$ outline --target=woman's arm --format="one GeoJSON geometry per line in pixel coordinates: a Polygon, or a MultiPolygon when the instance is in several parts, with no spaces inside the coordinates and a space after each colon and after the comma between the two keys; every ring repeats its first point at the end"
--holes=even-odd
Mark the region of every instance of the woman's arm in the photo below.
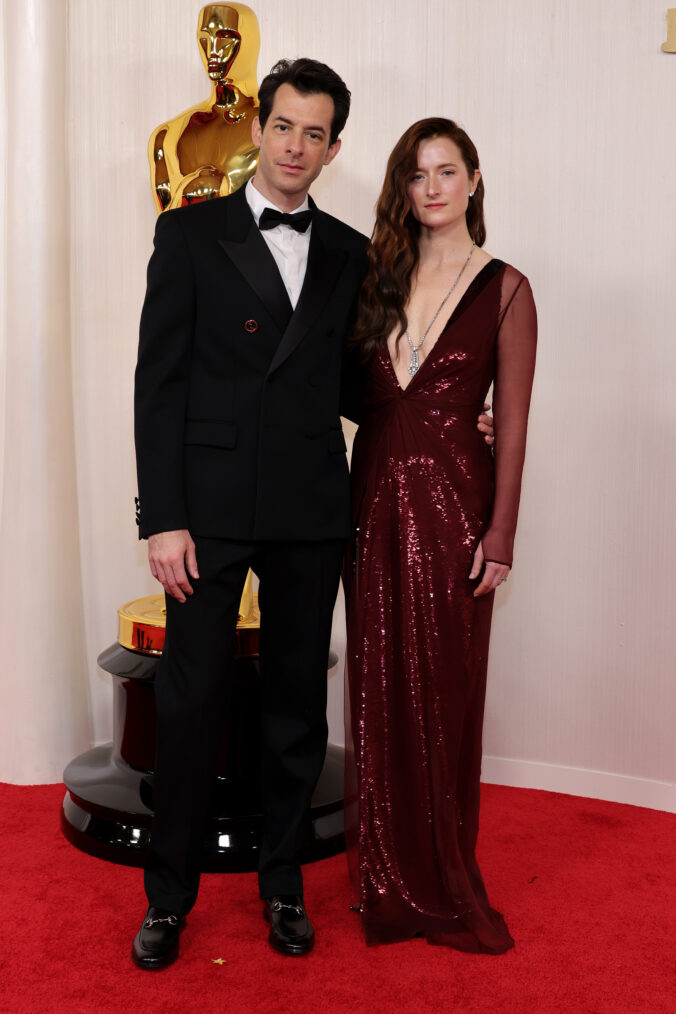
{"type": "MultiPolygon", "coordinates": [[[[485,564],[484,576],[474,595],[487,594],[503,580],[512,564],[514,539],[516,528],[526,443],[527,423],[535,361],[537,330],[537,315],[531,289],[527,279],[520,276],[503,312],[497,339],[497,364],[494,401],[495,437],[495,501],[491,519],[480,546],[485,564]]],[[[477,563],[476,558],[472,573],[474,577],[477,563]]]]}

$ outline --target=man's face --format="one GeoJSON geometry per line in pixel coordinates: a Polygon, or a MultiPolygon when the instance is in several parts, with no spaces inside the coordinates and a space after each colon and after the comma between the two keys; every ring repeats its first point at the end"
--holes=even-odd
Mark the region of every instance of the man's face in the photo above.
{"type": "Polygon", "coordinates": [[[320,173],[323,167],[331,162],[340,149],[340,140],[329,144],[334,107],[333,99],[325,93],[303,94],[285,82],[276,91],[272,109],[263,130],[257,117],[252,126],[253,142],[261,149],[254,184],[260,192],[284,211],[291,211],[302,203],[312,183],[320,173]]]}

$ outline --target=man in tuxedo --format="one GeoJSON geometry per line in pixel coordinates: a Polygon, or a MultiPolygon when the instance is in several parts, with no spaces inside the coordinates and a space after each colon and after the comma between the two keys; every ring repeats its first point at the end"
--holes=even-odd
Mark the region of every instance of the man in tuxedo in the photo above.
{"type": "Polygon", "coordinates": [[[264,836],[260,852],[259,883],[272,946],[282,954],[303,955],[313,947],[314,932],[305,910],[298,854],[307,826],[311,797],[323,765],[327,740],[326,675],[332,616],[345,540],[349,533],[349,478],[339,414],[345,342],[366,264],[366,237],[318,209],[307,195],[312,182],[340,151],[339,136],[349,113],[350,92],[335,72],[319,62],[302,59],[278,63],[260,85],[260,115],[253,125],[253,141],[261,149],[255,177],[233,195],[165,212],[158,219],[141,322],[135,404],[140,536],[148,539],[150,568],[167,593],[166,642],[156,682],[157,742],[152,849],[144,880],[150,907],[133,944],[132,958],[140,968],[162,968],[177,958],[180,929],[198,891],[202,840],[227,696],[239,601],[249,566],[260,578],[264,836]]]}
{"type": "Polygon", "coordinates": [[[336,73],[314,60],[278,63],[259,88],[260,112],[252,133],[261,154],[254,179],[231,196],[162,213],[158,220],[141,323],[135,401],[140,537],[148,538],[150,568],[167,593],[166,643],[156,683],[157,743],[152,851],[144,879],[150,907],[133,944],[132,958],[141,968],[162,968],[177,957],[179,931],[197,896],[203,833],[227,695],[239,601],[249,566],[260,578],[264,836],[260,853],[259,882],[272,945],[286,955],[309,952],[315,936],[304,909],[302,877],[297,855],[306,830],[312,793],[322,769],[326,745],[326,675],[332,617],[344,544],[349,532],[348,471],[338,403],[344,346],[365,264],[366,237],[316,208],[307,193],[312,182],[340,150],[339,136],[349,113],[350,92],[336,73]]]}

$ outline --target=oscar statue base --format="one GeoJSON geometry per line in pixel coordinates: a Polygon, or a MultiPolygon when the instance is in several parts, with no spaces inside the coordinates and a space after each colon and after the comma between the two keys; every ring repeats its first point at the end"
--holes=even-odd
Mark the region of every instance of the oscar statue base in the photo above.
{"type": "MultiPolygon", "coordinates": [[[[72,760],[63,772],[66,791],[60,816],[65,836],[82,851],[123,865],[144,866],[150,840],[153,812],[154,723],[155,719],[154,677],[160,654],[152,655],[115,643],[99,655],[98,664],[113,676],[113,742],[93,748],[72,760]]],[[[259,670],[257,657],[245,656],[234,659],[232,700],[224,725],[212,806],[205,836],[202,869],[206,872],[239,872],[256,870],[263,823],[260,804],[259,670]]],[[[329,744],[324,768],[312,801],[310,827],[300,861],[309,862],[337,854],[345,848],[343,814],[343,747],[329,744]]]]}
{"type": "MultiPolygon", "coordinates": [[[[140,867],[144,865],[151,834],[152,808],[142,801],[152,802],[152,775],[145,775],[119,762],[114,756],[113,743],[94,748],[74,759],[66,768],[64,779],[67,789],[63,802],[61,820],[63,833],[77,848],[96,857],[124,865],[140,867]]],[[[247,872],[256,870],[263,818],[259,812],[228,813],[224,780],[218,777],[213,812],[205,835],[202,868],[204,872],[247,872]]],[[[307,863],[334,855],[344,850],[342,783],[343,782],[344,749],[330,743],[323,772],[313,799],[311,814],[311,833],[301,855],[301,862],[307,863]]]]}

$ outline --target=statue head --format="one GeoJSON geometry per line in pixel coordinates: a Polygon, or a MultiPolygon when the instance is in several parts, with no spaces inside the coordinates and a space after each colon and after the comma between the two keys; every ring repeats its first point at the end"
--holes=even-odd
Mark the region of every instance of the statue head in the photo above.
{"type": "Polygon", "coordinates": [[[241,90],[255,99],[257,95],[256,74],[260,37],[256,16],[250,8],[240,3],[210,4],[201,9],[198,21],[197,36],[201,57],[210,79],[215,83],[229,77],[233,64],[237,59],[236,78],[241,90]]]}

